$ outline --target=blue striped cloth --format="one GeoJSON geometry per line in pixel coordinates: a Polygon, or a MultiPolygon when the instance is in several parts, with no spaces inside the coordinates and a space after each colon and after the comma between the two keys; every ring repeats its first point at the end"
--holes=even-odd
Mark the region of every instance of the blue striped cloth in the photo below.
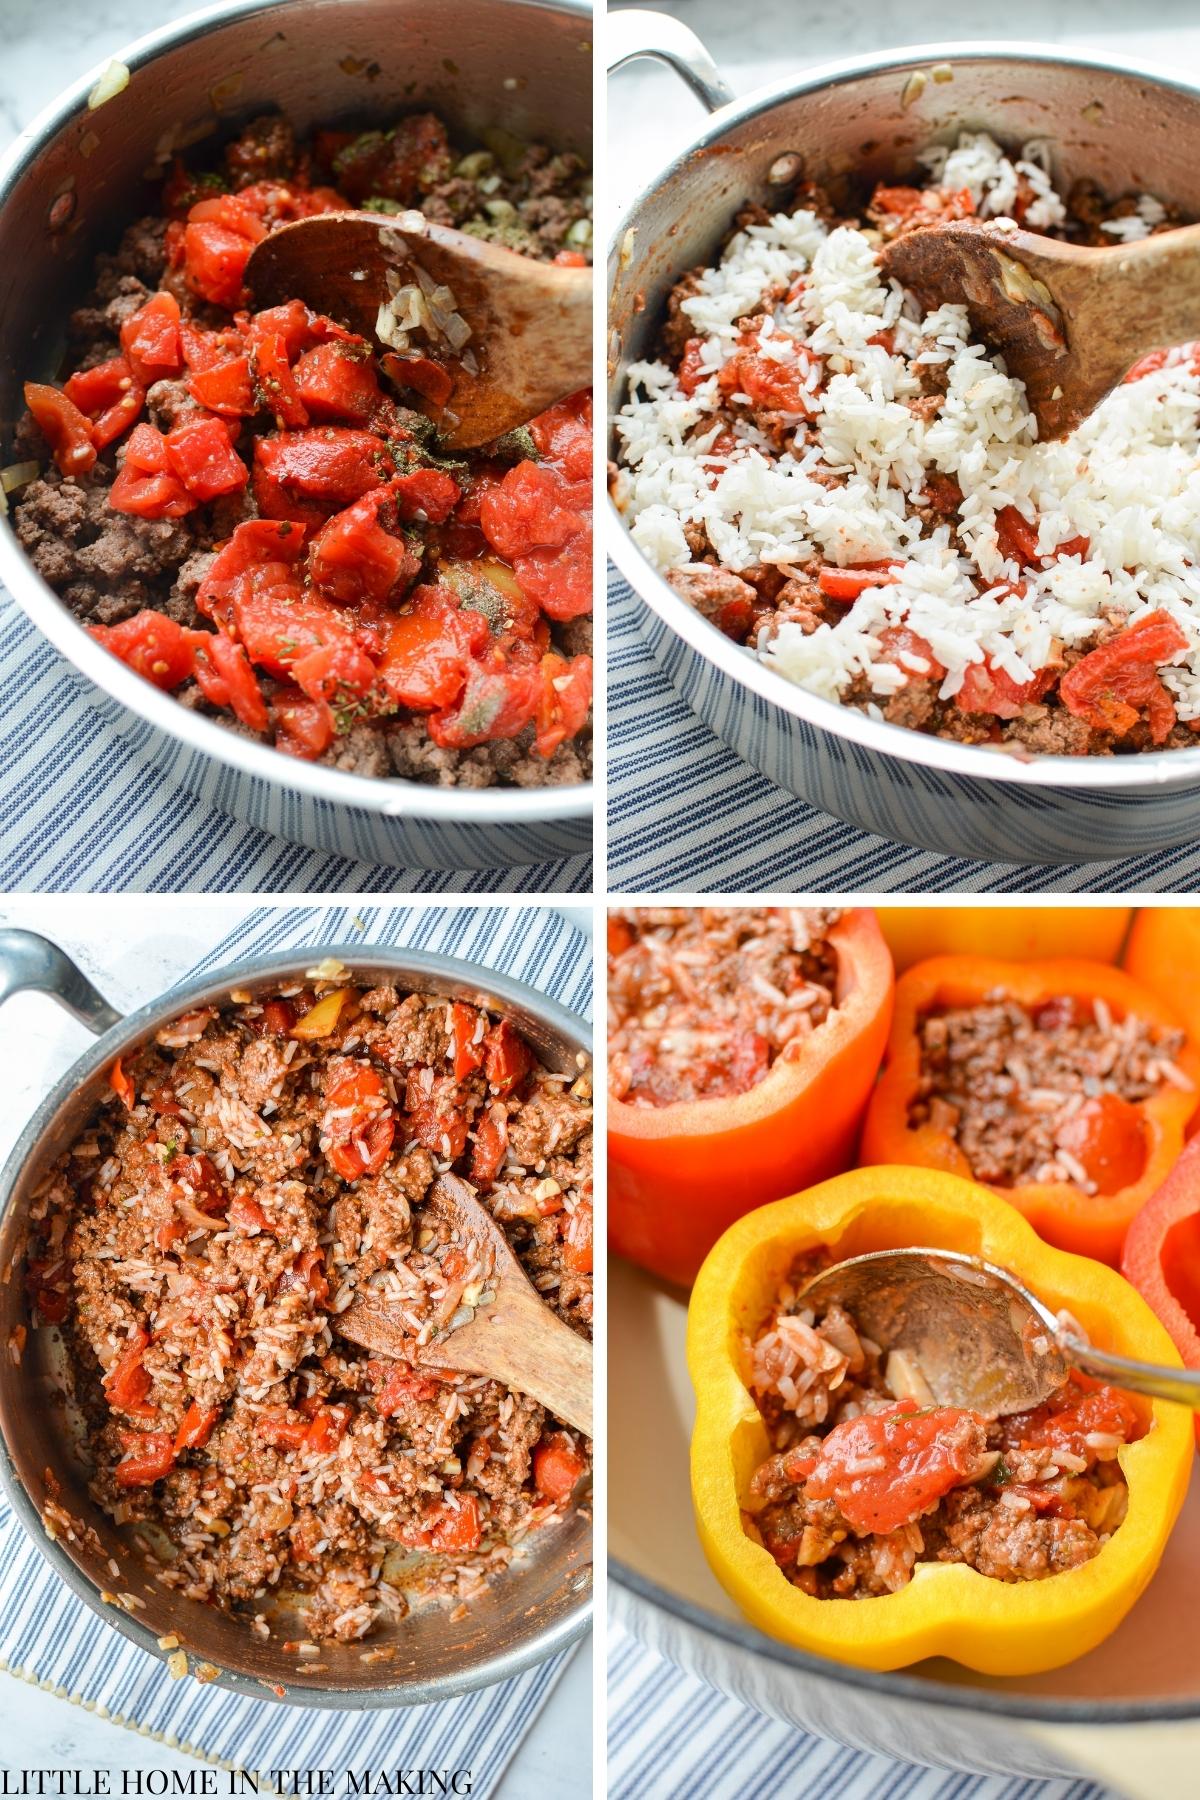
{"type": "MultiPolygon", "coordinates": [[[[258,1772],[280,1767],[472,1769],[475,1800],[492,1792],[518,1745],[548,1697],[571,1653],[550,1660],[508,1682],[433,1706],[371,1712],[304,1709],[241,1697],[219,1688],[170,1678],[162,1663],[130,1643],[78,1601],[55,1575],[0,1498],[0,1667],[201,1757],[258,1772]]],[[[522,979],[582,1017],[590,1017],[592,996],[591,950],[583,934],[553,909],[515,907],[257,907],[181,977],[285,947],[355,943],[398,944],[454,956],[522,979]]]]}
{"type": "Polygon", "coordinates": [[[133,745],[90,708],[79,680],[4,590],[0,588],[0,891],[270,892],[569,893],[590,891],[593,865],[587,855],[505,870],[427,870],[374,866],[292,844],[214,810],[144,763],[133,745]]]}
{"type": "Polygon", "coordinates": [[[608,1800],[780,1800],[780,1796],[836,1796],[836,1800],[1116,1800],[1088,1781],[1042,1781],[1011,1777],[978,1777],[897,1762],[853,1750],[770,1719],[717,1692],[650,1651],[620,1625],[610,1620],[608,1654],[608,1800]]]}
{"type": "Polygon", "coordinates": [[[783,792],[741,760],[694,714],[656,662],[641,630],[644,608],[621,577],[610,567],[608,590],[608,886],[624,892],[689,891],[1064,892],[1193,891],[1200,883],[1200,846],[1183,846],[1121,861],[1064,867],[1000,865],[945,857],[866,833],[783,792]]]}

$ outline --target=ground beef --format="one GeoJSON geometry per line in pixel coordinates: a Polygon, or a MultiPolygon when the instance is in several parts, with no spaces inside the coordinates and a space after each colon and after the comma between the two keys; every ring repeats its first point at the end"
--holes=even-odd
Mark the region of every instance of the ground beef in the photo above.
{"type": "MultiPolygon", "coordinates": [[[[530,1399],[484,1377],[457,1377],[420,1360],[460,1307],[480,1304],[490,1268],[479,1250],[453,1240],[424,1208],[447,1165],[470,1175],[547,1303],[585,1334],[590,1321],[592,1187],[589,1088],[530,1063],[501,1098],[481,1071],[455,1081],[447,999],[354,985],[342,974],[183,1015],[113,1067],[110,1096],[37,1189],[27,1273],[36,1324],[63,1329],[74,1398],[88,1423],[94,1499],[131,1528],[154,1527],[149,1574],[164,1585],[232,1612],[269,1636],[274,1603],[301,1610],[306,1638],[357,1639],[381,1619],[435,1596],[461,1602],[510,1561],[519,1540],[563,1514],[569,1496],[540,1472],[536,1452],[552,1438],[559,1468],[586,1470],[589,1448],[530,1399]],[[405,1322],[405,1359],[374,1357],[338,1335],[337,1318],[364,1285],[380,1289],[405,1322]],[[475,1170],[476,1128],[497,1107],[507,1122],[507,1146],[486,1178],[475,1170]],[[434,1092],[457,1149],[431,1151],[425,1098],[434,1092]]],[[[484,1056],[510,1027],[480,1013],[475,1021],[484,1056]]]]}
{"type": "Polygon", "coordinates": [[[828,938],[839,917],[837,910],[789,908],[632,908],[611,912],[609,919],[609,1087],[614,1097],[635,1105],[654,1106],[743,1092],[763,1078],[773,1061],[817,1028],[837,1003],[837,951],[828,938]]]}
{"type": "MultiPolygon", "coordinates": [[[[1098,1110],[1119,1102],[1126,1110],[1150,1098],[1169,1080],[1191,1085],[1172,1061],[1184,1044],[1184,1033],[1148,1025],[1132,1015],[1116,1021],[1102,1000],[1087,1004],[1064,996],[1050,999],[1033,1012],[999,992],[981,1005],[933,1010],[920,1021],[921,1066],[919,1087],[907,1110],[910,1127],[929,1125],[954,1137],[976,1179],[1002,1188],[1032,1182],[1074,1181],[1088,1192],[1099,1191],[1084,1162],[1087,1126],[1098,1110]]],[[[1137,1116],[1126,1113],[1132,1133],[1140,1139],[1145,1130],[1137,1116]]]]}
{"type": "Polygon", "coordinates": [[[805,1308],[802,1287],[828,1258],[821,1252],[797,1257],[775,1308],[743,1345],[745,1376],[766,1425],[772,1453],[753,1472],[744,1499],[743,1528],[769,1551],[788,1581],[815,1598],[871,1598],[903,1589],[920,1561],[960,1562],[993,1579],[1010,1582],[1042,1579],[1092,1559],[1126,1515],[1127,1491],[1117,1452],[1146,1429],[1134,1400],[1114,1390],[1072,1378],[1031,1413],[996,1418],[934,1405],[918,1369],[859,1336],[853,1317],[838,1305],[820,1316],[805,1308]],[[905,1450],[906,1417],[916,1432],[936,1426],[933,1443],[917,1438],[905,1450]],[[888,1530],[868,1528],[882,1505],[899,1521],[888,1530]]]}

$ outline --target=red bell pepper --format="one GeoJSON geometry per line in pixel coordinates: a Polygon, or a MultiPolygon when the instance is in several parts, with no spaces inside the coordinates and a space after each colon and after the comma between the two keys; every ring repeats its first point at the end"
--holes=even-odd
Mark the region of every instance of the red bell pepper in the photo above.
{"type": "MultiPolygon", "coordinates": [[[[1200,1370],[1200,1138],[1192,1138],[1164,1180],[1135,1217],[1126,1236],[1121,1271],[1138,1290],[1168,1332],[1186,1368],[1200,1370]]],[[[1200,1414],[1194,1429],[1200,1446],[1200,1414]]]]}

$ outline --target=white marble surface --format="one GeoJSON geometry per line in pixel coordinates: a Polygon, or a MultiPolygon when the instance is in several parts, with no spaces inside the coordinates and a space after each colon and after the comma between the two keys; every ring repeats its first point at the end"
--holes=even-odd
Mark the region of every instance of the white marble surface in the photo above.
{"type": "MultiPolygon", "coordinates": [[[[0,927],[16,926],[43,932],[74,958],[114,1006],[128,1010],[151,999],[171,985],[253,907],[243,899],[46,895],[0,897],[0,927]]],[[[184,1770],[194,1766],[188,1758],[0,1672],[0,1772],[32,1768],[184,1770]]],[[[92,1040],[89,1033],[42,995],[22,992],[4,1003],[0,1036],[0,1162],[5,1158],[37,1104],[92,1040]]],[[[592,1665],[590,1640],[577,1651],[545,1708],[522,1743],[498,1791],[501,1800],[580,1800],[579,1767],[591,1741],[592,1665]]],[[[566,906],[561,909],[579,929],[591,934],[591,908],[566,906]]],[[[0,0],[1,27],[12,0],[0,0]]]]}
{"type": "MultiPolygon", "coordinates": [[[[1200,14],[1193,0],[1154,0],[1153,6],[1133,7],[1128,0],[1005,0],[999,5],[985,5],[976,0],[761,0],[757,6],[731,5],[729,0],[662,0],[656,8],[685,22],[700,36],[738,96],[816,63],[898,46],[985,39],[1026,39],[1120,52],[1167,69],[1200,69],[1200,14]]],[[[610,81],[607,209],[610,222],[661,165],[682,149],[704,122],[704,107],[671,72],[646,60],[621,69],[610,81]]]]}

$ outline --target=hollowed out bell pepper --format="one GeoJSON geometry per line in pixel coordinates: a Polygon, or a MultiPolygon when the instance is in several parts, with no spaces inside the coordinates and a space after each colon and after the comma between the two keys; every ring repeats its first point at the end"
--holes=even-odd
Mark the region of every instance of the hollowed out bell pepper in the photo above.
{"type": "Polygon", "coordinates": [[[1155,906],[1139,909],[1135,914],[1122,965],[1138,981],[1177,1011],[1193,1040],[1200,1043],[1200,907],[1155,906]]]}
{"type": "Polygon", "coordinates": [[[761,1082],[734,1096],[637,1108],[609,1097],[608,1116],[609,1234],[613,1251],[675,1283],[689,1284],[708,1250],[728,1224],[755,1205],[845,1169],[851,1163],[863,1114],[887,1036],[892,1004],[892,963],[872,911],[857,907],[845,911],[827,935],[838,965],[836,1006],[802,1043],[799,1056],[777,1058],[761,1082]]]}
{"type": "MultiPolygon", "coordinates": [[[[946,956],[916,964],[897,982],[895,1011],[883,1071],[867,1113],[860,1158],[863,1163],[909,1163],[971,1177],[974,1171],[952,1135],[928,1123],[910,1127],[907,1111],[918,1093],[921,1065],[920,1022],[930,1011],[978,1005],[998,991],[1031,1011],[1060,996],[1106,1002],[1116,1020],[1132,1013],[1148,1024],[1179,1030],[1183,1022],[1172,1008],[1121,970],[1099,963],[1063,959],[1014,964],[980,957],[946,956]]],[[[1151,1098],[1121,1111],[1132,1126],[1132,1112],[1140,1115],[1141,1145],[1121,1142],[1108,1120],[1095,1145],[1096,1180],[1103,1166],[1140,1170],[1134,1178],[1119,1175],[1113,1191],[1089,1194],[1073,1182],[1027,1183],[999,1190],[1048,1242],[1118,1266],[1126,1232],[1135,1214],[1162,1181],[1182,1150],[1187,1122],[1196,1104],[1196,1093],[1165,1083],[1151,1098]]],[[[1200,1050],[1189,1040],[1175,1061],[1200,1089],[1200,1050]]],[[[1090,1146],[1074,1152],[1087,1165],[1090,1146]]]]}
{"type": "Polygon", "coordinates": [[[1103,906],[1041,907],[1017,906],[973,906],[885,907],[877,911],[881,928],[892,952],[898,977],[917,962],[936,955],[967,954],[1022,960],[1034,957],[1084,957],[1106,963],[1117,963],[1129,928],[1132,908],[1103,906]]]}
{"type": "MultiPolygon", "coordinates": [[[[1200,1139],[1194,1138],[1130,1226],[1122,1260],[1123,1271],[1167,1330],[1185,1367],[1200,1370],[1200,1139]]],[[[1196,1415],[1195,1427],[1197,1442],[1200,1446],[1200,1415],[1196,1415]]]]}
{"type": "Polygon", "coordinates": [[[1185,1496],[1193,1459],[1192,1423],[1187,1410],[1166,1402],[1136,1402],[1149,1430],[1117,1454],[1128,1488],[1128,1515],[1091,1562],[1038,1580],[1004,1583],[959,1563],[919,1562],[907,1587],[884,1597],[817,1600],[790,1584],[767,1550],[745,1534],[741,1514],[753,1473],[772,1451],[767,1429],[743,1377],[744,1341],[768,1316],[797,1253],[824,1245],[839,1259],[877,1249],[928,1246],[978,1255],[1012,1272],[1053,1309],[1067,1309],[1098,1347],[1160,1363],[1178,1365],[1167,1333],[1129,1284],[1108,1268],[1043,1245],[1019,1214],[989,1190],[946,1173],[902,1167],[861,1169],[748,1214],[732,1226],[711,1251],[695,1283],[688,1316],[688,1363],[698,1405],[691,1450],[692,1493],[699,1537],[715,1576],[748,1618],[768,1635],[837,1661],[883,1671],[941,1654],[991,1675],[1023,1675],[1059,1666],[1091,1650],[1113,1631],[1151,1580],[1185,1496]]]}

